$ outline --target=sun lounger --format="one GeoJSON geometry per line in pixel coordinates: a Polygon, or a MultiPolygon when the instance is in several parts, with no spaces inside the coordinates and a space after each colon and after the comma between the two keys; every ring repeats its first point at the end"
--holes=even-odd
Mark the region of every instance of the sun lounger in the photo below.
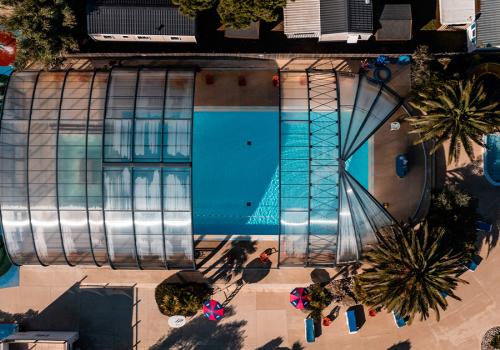
{"type": "Polygon", "coordinates": [[[476,230],[478,231],[491,232],[492,230],[492,224],[487,223],[483,221],[479,221],[479,220],[475,222],[476,230]]]}
{"type": "Polygon", "coordinates": [[[311,318],[307,318],[304,320],[305,328],[305,334],[306,342],[309,343],[315,342],[315,337],[314,320],[311,318]]]}
{"type": "Polygon", "coordinates": [[[349,334],[354,334],[358,332],[358,328],[356,316],[354,308],[349,310],[347,310],[345,314],[346,316],[346,320],[349,334]]]}
{"type": "Polygon", "coordinates": [[[477,269],[478,265],[478,263],[476,261],[472,260],[467,264],[466,265],[466,266],[468,270],[473,272],[477,269]]]}
{"type": "Polygon", "coordinates": [[[402,328],[402,327],[406,326],[406,322],[405,318],[397,314],[393,311],[392,312],[392,313],[395,323],[398,328],[402,328]]]}

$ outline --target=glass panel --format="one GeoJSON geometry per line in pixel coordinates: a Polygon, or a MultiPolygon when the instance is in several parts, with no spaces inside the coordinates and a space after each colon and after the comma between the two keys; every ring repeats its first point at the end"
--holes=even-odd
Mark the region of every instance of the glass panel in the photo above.
{"type": "Polygon", "coordinates": [[[161,188],[160,184],[161,180],[161,169],[145,168],[135,168],[133,174],[134,172],[134,206],[135,210],[161,210],[161,188]]]}
{"type": "Polygon", "coordinates": [[[27,178],[26,157],[27,137],[28,121],[22,120],[4,120],[1,121],[0,138],[0,203],[2,209],[27,209],[27,191],[26,182],[27,178]]]}
{"type": "Polygon", "coordinates": [[[61,105],[61,120],[87,119],[88,107],[88,103],[93,73],[91,72],[82,72],[70,71],[67,76],[65,81],[63,99],[61,105]]]}
{"type": "Polygon", "coordinates": [[[309,216],[307,211],[282,211],[281,216],[281,240],[280,244],[281,254],[281,263],[285,265],[303,265],[305,262],[307,248],[308,222],[309,216]]]}
{"type": "Polygon", "coordinates": [[[162,226],[162,216],[161,212],[135,212],[135,226],[137,249],[142,268],[158,268],[165,267],[164,254],[163,229],[162,226]]]}
{"type": "Polygon", "coordinates": [[[88,207],[92,209],[102,209],[102,168],[101,164],[102,144],[102,136],[97,125],[91,124],[89,127],[89,132],[87,135],[87,185],[88,207]]]}
{"type": "Polygon", "coordinates": [[[111,73],[111,82],[109,83],[106,118],[124,118],[131,119],[134,115],[134,104],[136,91],[137,71],[135,70],[129,70],[113,69],[111,73]]]}
{"type": "Polygon", "coordinates": [[[190,169],[179,169],[165,168],[163,171],[163,187],[164,209],[166,211],[191,211],[191,200],[190,169]]]}
{"type": "Polygon", "coordinates": [[[61,235],[59,229],[58,215],[56,211],[42,210],[44,211],[31,211],[31,218],[33,233],[38,254],[42,262],[48,265],[55,264],[66,264],[61,239],[61,235]]]}
{"type": "Polygon", "coordinates": [[[91,236],[93,249],[95,258],[98,264],[102,265],[108,261],[107,255],[106,240],[104,228],[103,211],[89,211],[89,220],[91,236]]]}
{"type": "Polygon", "coordinates": [[[381,205],[372,197],[369,194],[360,184],[356,182],[350,174],[346,173],[346,178],[349,184],[357,195],[359,199],[360,203],[362,203],[365,211],[373,226],[378,230],[386,226],[394,224],[394,221],[381,205]]]}
{"type": "Polygon", "coordinates": [[[168,120],[164,122],[163,145],[163,155],[164,161],[189,161],[191,154],[191,120],[168,120]]]}
{"type": "Polygon", "coordinates": [[[350,209],[358,237],[361,243],[361,247],[363,248],[367,245],[376,243],[377,241],[374,231],[370,224],[370,219],[365,211],[365,204],[360,202],[358,198],[358,194],[354,191],[347,181],[344,181],[344,185],[346,186],[346,191],[348,202],[349,200],[350,209]]]}
{"type": "Polygon", "coordinates": [[[104,160],[112,162],[128,161],[132,161],[132,120],[112,120],[107,119],[105,122],[105,135],[104,156],[104,160]]]}
{"type": "Polygon", "coordinates": [[[18,210],[14,211],[6,210],[2,210],[2,217],[3,233],[10,256],[16,264],[39,264],[36,254],[30,225],[28,211],[24,210],[18,210]]]}
{"type": "Polygon", "coordinates": [[[82,264],[95,264],[92,256],[87,215],[86,211],[66,211],[60,210],[61,229],[63,236],[63,241],[66,254],[69,262],[75,265],[82,264]]]}
{"type": "Polygon", "coordinates": [[[38,72],[25,72],[14,72],[10,79],[7,91],[5,96],[2,120],[10,119],[28,119],[30,114],[34,87],[38,72]]]}
{"type": "Polygon", "coordinates": [[[193,245],[192,236],[192,231],[191,212],[164,212],[164,219],[165,243],[166,257],[169,268],[193,268],[193,260],[192,249],[193,245]]]}
{"type": "Polygon", "coordinates": [[[31,119],[40,119],[45,120],[49,119],[54,120],[58,119],[61,100],[61,93],[64,82],[65,74],[64,72],[41,72],[39,76],[34,97],[31,119]]]}
{"type": "Polygon", "coordinates": [[[384,121],[388,119],[400,102],[398,97],[384,90],[378,99],[359,134],[354,142],[348,155],[351,156],[356,150],[360,146],[365,142],[367,138],[384,123],[384,121]]]}
{"type": "Polygon", "coordinates": [[[141,69],[139,76],[139,80],[137,93],[136,112],[135,117],[139,119],[161,119],[163,114],[163,109],[165,90],[166,70],[141,69]]]}
{"type": "Polygon", "coordinates": [[[108,72],[97,72],[95,75],[92,88],[92,99],[91,99],[89,115],[91,120],[104,120],[104,115],[106,96],[107,87],[109,74],[108,72]]]}
{"type": "Polygon", "coordinates": [[[29,137],[29,162],[28,164],[29,174],[28,178],[29,182],[29,192],[31,209],[40,209],[57,210],[56,185],[56,165],[57,121],[35,121],[31,120],[31,133],[29,137]]]}
{"type": "Polygon", "coordinates": [[[131,178],[130,169],[126,168],[121,169],[104,169],[104,187],[105,209],[108,210],[131,210],[131,178]]]}
{"type": "Polygon", "coordinates": [[[86,209],[86,192],[85,188],[86,178],[86,167],[85,160],[86,152],[85,145],[86,141],[84,121],[72,121],[71,124],[75,128],[60,130],[59,136],[58,160],[58,185],[59,205],[60,209],[86,209]]]}
{"type": "Polygon", "coordinates": [[[339,192],[340,198],[339,207],[338,250],[337,263],[346,263],[358,260],[358,243],[351,213],[347,199],[346,188],[344,184],[343,175],[341,177],[339,184],[339,192]]]}
{"type": "Polygon", "coordinates": [[[170,119],[191,119],[192,117],[194,80],[194,71],[168,71],[167,86],[165,105],[165,118],[170,119]]]}
{"type": "Polygon", "coordinates": [[[161,129],[162,125],[160,120],[135,120],[135,127],[134,154],[134,160],[138,161],[153,162],[159,162],[161,159],[161,139],[162,133],[161,129]]]}
{"type": "Polygon", "coordinates": [[[105,217],[105,221],[107,236],[108,237],[109,257],[114,267],[119,268],[138,268],[135,252],[135,245],[132,212],[116,211],[106,211],[105,217]]]}

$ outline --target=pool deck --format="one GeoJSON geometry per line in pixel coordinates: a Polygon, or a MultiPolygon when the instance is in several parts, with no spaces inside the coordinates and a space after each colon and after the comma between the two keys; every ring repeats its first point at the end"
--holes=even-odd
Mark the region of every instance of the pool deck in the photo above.
{"type": "MultiPolygon", "coordinates": [[[[133,286],[135,293],[135,298],[138,302],[128,317],[132,317],[131,327],[135,325],[133,335],[138,349],[149,349],[157,343],[156,349],[257,349],[267,344],[277,344],[284,347],[290,347],[298,340],[307,349],[330,349],[333,343],[337,349],[387,349],[396,344],[406,342],[415,350],[440,349],[453,349],[462,350],[477,349],[486,330],[500,323],[500,295],[497,291],[500,279],[497,269],[500,262],[500,249],[492,249],[487,256],[486,245],[481,255],[485,258],[476,272],[467,272],[463,277],[471,284],[458,286],[457,293],[464,301],[449,300],[449,310],[443,313],[439,323],[433,317],[426,322],[415,321],[413,325],[397,329],[391,315],[382,313],[373,318],[368,316],[365,308],[366,321],[357,334],[348,335],[344,315],[345,307],[341,308],[338,317],[329,328],[323,327],[322,334],[314,344],[305,345],[303,322],[306,314],[290,306],[288,299],[292,288],[311,284],[311,269],[271,269],[259,284],[245,284],[238,292],[236,284],[221,282],[216,285],[217,293],[214,298],[222,302],[231,297],[228,305],[233,311],[217,325],[199,316],[191,319],[182,332],[170,332],[167,323],[167,317],[160,314],[154,300],[154,288],[161,281],[173,275],[174,271],[116,271],[105,268],[38,267],[32,266],[21,267],[21,282],[19,287],[0,290],[0,309],[5,313],[23,313],[32,308],[47,316],[47,310],[55,310],[51,323],[54,327],[68,329],[64,309],[53,308],[57,300],[66,295],[80,282],[84,286],[133,286]]],[[[103,317],[96,309],[94,315],[97,321],[103,317]]],[[[339,270],[326,270],[332,278],[339,270]]]]}

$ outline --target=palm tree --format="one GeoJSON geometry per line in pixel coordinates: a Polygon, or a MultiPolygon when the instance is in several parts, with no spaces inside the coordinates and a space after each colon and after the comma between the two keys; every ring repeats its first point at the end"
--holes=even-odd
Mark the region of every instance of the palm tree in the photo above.
{"type": "Polygon", "coordinates": [[[416,143],[422,143],[429,140],[436,140],[435,144],[430,153],[434,153],[446,140],[450,140],[448,163],[457,162],[462,148],[464,149],[470,159],[473,160],[474,156],[472,142],[484,147],[482,136],[500,129],[500,111],[498,102],[489,103],[482,83],[478,83],[473,79],[466,82],[460,81],[451,81],[439,84],[433,89],[425,89],[417,93],[416,98],[409,104],[424,115],[407,118],[415,129],[410,132],[421,134],[416,143]]]}
{"type": "Polygon", "coordinates": [[[454,290],[459,282],[468,283],[457,276],[462,269],[461,257],[457,255],[452,255],[451,251],[443,251],[441,241],[444,231],[440,229],[430,230],[426,222],[415,229],[408,227],[390,227],[378,233],[380,243],[365,255],[370,267],[363,269],[362,273],[355,277],[355,293],[358,300],[372,308],[378,310],[383,308],[409,318],[408,322],[412,321],[416,315],[420,314],[420,321],[428,318],[431,310],[435,311],[438,321],[440,309],[445,310],[448,306],[445,295],[458,300],[461,299],[454,294],[454,290]]]}

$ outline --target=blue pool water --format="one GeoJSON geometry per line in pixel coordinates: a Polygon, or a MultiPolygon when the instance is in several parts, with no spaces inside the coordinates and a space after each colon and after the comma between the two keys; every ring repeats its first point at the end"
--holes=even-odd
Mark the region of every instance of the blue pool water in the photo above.
{"type": "MultiPolygon", "coordinates": [[[[193,123],[193,157],[192,161],[193,201],[193,225],[195,234],[238,234],[243,235],[278,234],[279,230],[279,115],[278,111],[195,111],[193,123]]],[[[364,187],[368,189],[368,168],[369,148],[367,142],[347,162],[347,169],[364,187]]]]}
{"type": "Polygon", "coordinates": [[[500,186],[500,134],[491,134],[486,137],[486,144],[487,148],[485,152],[484,167],[485,165],[485,175],[488,179],[491,182],[495,185],[500,186]]]}
{"type": "Polygon", "coordinates": [[[194,232],[198,234],[277,234],[279,221],[278,204],[278,195],[279,175],[278,171],[279,153],[279,111],[235,111],[198,111],[194,114],[193,141],[193,218],[194,232]]]}

